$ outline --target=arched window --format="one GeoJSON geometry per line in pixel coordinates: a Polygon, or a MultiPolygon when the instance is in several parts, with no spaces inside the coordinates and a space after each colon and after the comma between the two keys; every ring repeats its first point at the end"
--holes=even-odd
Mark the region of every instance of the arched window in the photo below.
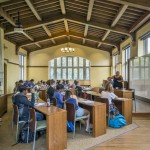
{"type": "Polygon", "coordinates": [[[60,79],[77,80],[90,80],[90,64],[89,60],[85,59],[81,57],[75,57],[70,56],[66,57],[59,57],[55,59],[49,61],[49,78],[51,79],[55,79],[60,80],[60,79]]]}

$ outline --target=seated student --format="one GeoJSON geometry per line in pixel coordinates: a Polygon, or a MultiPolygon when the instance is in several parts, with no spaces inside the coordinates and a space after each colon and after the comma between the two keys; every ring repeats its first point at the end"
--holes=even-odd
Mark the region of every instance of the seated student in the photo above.
{"type": "Polygon", "coordinates": [[[83,89],[82,88],[79,83],[78,81],[75,89],[77,89],[78,97],[80,97],[83,89]]]}
{"type": "Polygon", "coordinates": [[[64,88],[63,85],[59,84],[56,86],[56,91],[54,93],[54,98],[56,98],[57,102],[57,107],[62,108],[63,108],[64,101],[63,100],[63,95],[61,93],[64,88]]]}
{"type": "Polygon", "coordinates": [[[39,91],[41,89],[42,85],[42,84],[43,83],[39,82],[33,87],[35,88],[39,91]]]}
{"type": "Polygon", "coordinates": [[[74,88],[75,89],[78,82],[77,80],[74,80],[73,85],[72,83],[71,88],[74,88]]]}
{"type": "Polygon", "coordinates": [[[90,118],[90,113],[89,111],[80,107],[79,108],[78,101],[78,100],[76,96],[71,94],[73,93],[70,91],[66,91],[65,97],[66,101],[66,103],[70,103],[74,104],[76,111],[76,117],[81,117],[87,115],[89,116],[89,117],[86,121],[86,130],[88,133],[90,129],[88,128],[90,128],[89,124],[90,118]]]}
{"type": "Polygon", "coordinates": [[[28,85],[30,87],[34,87],[35,86],[34,81],[34,79],[31,79],[28,85]]]}
{"type": "MultiPolygon", "coordinates": [[[[27,87],[23,86],[20,86],[19,91],[21,92],[17,94],[14,96],[14,100],[13,103],[17,105],[19,110],[19,112],[20,120],[27,121],[28,121],[29,117],[29,107],[34,107],[35,99],[34,91],[32,89],[32,96],[31,101],[28,100],[27,95],[27,87]]],[[[42,113],[36,111],[36,117],[37,121],[43,120],[44,117],[42,113]]]]}
{"type": "Polygon", "coordinates": [[[105,91],[102,91],[101,94],[101,98],[107,98],[109,102],[110,113],[111,111],[113,114],[113,116],[115,116],[119,114],[119,112],[117,108],[113,102],[113,101],[111,100],[116,99],[119,97],[114,94],[114,89],[112,84],[108,82],[105,87],[105,91]]]}
{"type": "Polygon", "coordinates": [[[66,80],[66,88],[69,89],[70,87],[70,85],[69,80],[66,80]]]}
{"type": "Polygon", "coordinates": [[[29,81],[27,79],[23,85],[27,87],[29,87],[29,81]]]}
{"type": "Polygon", "coordinates": [[[47,91],[48,97],[50,100],[51,102],[53,97],[54,97],[55,87],[55,82],[56,81],[52,80],[50,81],[50,85],[47,91]]]}

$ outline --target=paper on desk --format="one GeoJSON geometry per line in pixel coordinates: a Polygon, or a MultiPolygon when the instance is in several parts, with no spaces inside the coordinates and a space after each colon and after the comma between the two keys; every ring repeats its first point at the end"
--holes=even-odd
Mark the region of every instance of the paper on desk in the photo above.
{"type": "Polygon", "coordinates": [[[42,106],[47,106],[46,103],[36,103],[33,105],[37,107],[42,106]]]}
{"type": "Polygon", "coordinates": [[[94,104],[94,102],[89,100],[85,101],[83,101],[83,103],[88,104],[94,104]]]}

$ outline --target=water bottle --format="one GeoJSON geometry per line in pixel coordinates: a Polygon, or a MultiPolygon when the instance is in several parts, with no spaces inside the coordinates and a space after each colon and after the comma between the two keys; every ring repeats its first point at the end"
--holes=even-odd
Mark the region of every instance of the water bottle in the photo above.
{"type": "Polygon", "coordinates": [[[47,102],[47,107],[50,107],[50,99],[48,97],[47,102]]]}

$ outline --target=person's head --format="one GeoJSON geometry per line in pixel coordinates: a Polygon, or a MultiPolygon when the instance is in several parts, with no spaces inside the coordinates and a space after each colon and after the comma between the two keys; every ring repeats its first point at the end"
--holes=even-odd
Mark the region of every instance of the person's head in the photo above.
{"type": "Polygon", "coordinates": [[[72,92],[68,90],[67,90],[65,94],[65,98],[66,100],[69,99],[72,94],[72,92]]]}
{"type": "Polygon", "coordinates": [[[116,71],[116,76],[119,76],[120,74],[120,72],[118,71],[116,71]]]}
{"type": "Polygon", "coordinates": [[[64,88],[65,87],[61,84],[59,84],[56,86],[56,90],[61,92],[64,88]]]}
{"type": "Polygon", "coordinates": [[[26,86],[20,86],[19,88],[19,92],[23,94],[24,95],[26,95],[28,92],[28,90],[26,86]]]}
{"type": "Polygon", "coordinates": [[[34,83],[34,79],[31,79],[30,82],[33,83],[34,83]]]}
{"type": "Polygon", "coordinates": [[[66,84],[69,84],[69,80],[66,80],[66,84]]]}
{"type": "Polygon", "coordinates": [[[24,81],[23,80],[19,80],[19,85],[23,85],[24,81]]]}
{"type": "Polygon", "coordinates": [[[77,85],[78,81],[76,80],[74,80],[74,84],[77,85]]]}
{"type": "Polygon", "coordinates": [[[114,89],[111,83],[109,82],[107,82],[105,87],[105,91],[110,92],[110,93],[114,92],[114,89]]]}
{"type": "Polygon", "coordinates": [[[55,81],[53,80],[50,81],[50,86],[53,87],[55,87],[55,81]]]}
{"type": "Polygon", "coordinates": [[[111,81],[111,77],[109,77],[108,76],[107,81],[111,81]]]}

